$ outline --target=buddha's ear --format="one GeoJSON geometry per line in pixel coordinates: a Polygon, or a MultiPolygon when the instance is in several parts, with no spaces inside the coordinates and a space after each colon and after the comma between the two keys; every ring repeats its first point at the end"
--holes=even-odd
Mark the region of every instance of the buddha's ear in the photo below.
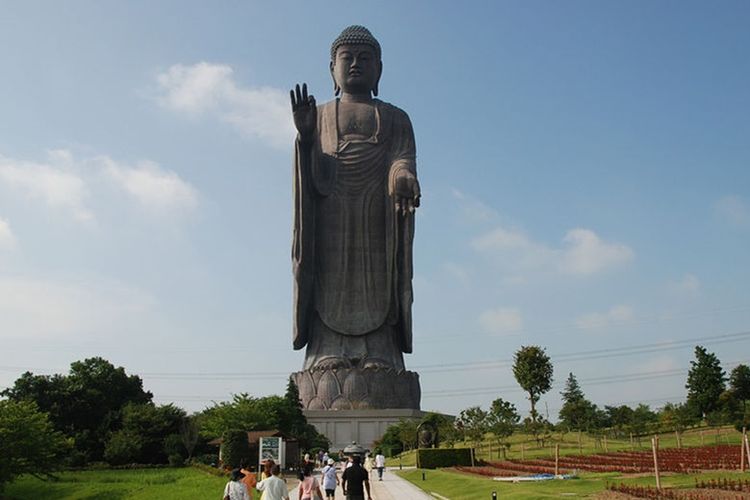
{"type": "Polygon", "coordinates": [[[382,61],[378,61],[378,67],[376,81],[372,90],[374,96],[377,97],[378,95],[378,86],[380,78],[382,74],[382,73],[383,66],[382,61]]]}
{"type": "Polygon", "coordinates": [[[332,60],[329,65],[330,73],[333,81],[334,95],[334,96],[338,96],[339,95],[341,90],[340,87],[336,81],[334,73],[334,61],[332,60]]]}

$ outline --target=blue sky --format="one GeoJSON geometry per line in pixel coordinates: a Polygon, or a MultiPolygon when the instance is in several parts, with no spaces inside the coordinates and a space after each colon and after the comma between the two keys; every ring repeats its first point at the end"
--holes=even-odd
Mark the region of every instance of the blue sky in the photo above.
{"type": "Polygon", "coordinates": [[[695,343],[704,344],[730,368],[750,361],[750,332],[750,323],[750,9],[746,2],[378,2],[222,2],[123,2],[5,2],[0,23],[0,323],[0,386],[9,386],[26,368],[38,373],[64,372],[72,361],[98,354],[140,375],[158,400],[197,410],[240,391],[260,395],[283,392],[287,373],[301,369],[303,354],[291,350],[291,148],[293,136],[287,89],[305,80],[320,103],[333,97],[328,65],[330,43],[347,24],[366,24],[382,42],[384,63],[380,97],[408,111],[414,125],[424,205],[418,210],[415,249],[415,351],[405,362],[422,374],[423,408],[450,413],[503,396],[527,412],[528,404],[515,386],[507,361],[522,344],[545,346],[555,362],[555,388],[542,398],[553,417],[560,405],[559,390],[569,371],[575,373],[588,397],[600,405],[645,401],[655,406],[684,397],[684,380],[695,343]],[[623,348],[656,344],[644,352],[624,355],[623,348]],[[605,355],[564,356],[604,349],[605,355]]]}

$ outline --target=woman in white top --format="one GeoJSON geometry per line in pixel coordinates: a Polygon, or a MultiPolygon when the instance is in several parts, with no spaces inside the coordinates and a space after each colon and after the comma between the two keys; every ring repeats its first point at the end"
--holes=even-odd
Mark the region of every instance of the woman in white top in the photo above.
{"type": "Polygon", "coordinates": [[[239,469],[235,469],[231,472],[230,481],[225,485],[223,500],[249,500],[249,495],[245,484],[240,481],[245,475],[239,469]]]}

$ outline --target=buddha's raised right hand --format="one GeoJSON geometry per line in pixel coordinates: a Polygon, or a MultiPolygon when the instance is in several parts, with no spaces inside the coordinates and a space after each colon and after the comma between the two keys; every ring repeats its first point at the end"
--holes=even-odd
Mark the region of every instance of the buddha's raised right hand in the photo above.
{"type": "Polygon", "coordinates": [[[290,95],[294,121],[295,125],[300,137],[300,141],[304,144],[311,144],[317,125],[317,109],[315,99],[312,94],[308,96],[306,83],[303,83],[302,88],[298,83],[294,90],[290,90],[290,95]]]}

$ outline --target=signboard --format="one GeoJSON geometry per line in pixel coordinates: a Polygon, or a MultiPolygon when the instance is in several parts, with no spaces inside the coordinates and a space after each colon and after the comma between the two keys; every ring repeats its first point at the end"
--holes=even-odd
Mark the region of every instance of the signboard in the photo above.
{"type": "Polygon", "coordinates": [[[259,443],[259,462],[263,462],[270,459],[283,467],[283,452],[282,437],[261,437],[259,443]]]}

